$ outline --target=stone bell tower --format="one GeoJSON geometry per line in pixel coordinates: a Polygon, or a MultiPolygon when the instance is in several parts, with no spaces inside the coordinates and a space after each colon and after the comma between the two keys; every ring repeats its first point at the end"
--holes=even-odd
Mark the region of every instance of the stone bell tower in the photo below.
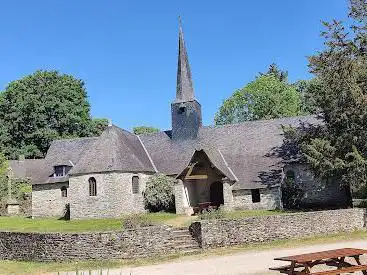
{"type": "Polygon", "coordinates": [[[178,63],[177,76],[176,99],[171,103],[172,125],[172,139],[177,140],[194,139],[197,137],[199,128],[202,126],[201,104],[195,99],[193,86],[191,72],[184,40],[181,22],[180,20],[179,27],[179,42],[178,63]]]}

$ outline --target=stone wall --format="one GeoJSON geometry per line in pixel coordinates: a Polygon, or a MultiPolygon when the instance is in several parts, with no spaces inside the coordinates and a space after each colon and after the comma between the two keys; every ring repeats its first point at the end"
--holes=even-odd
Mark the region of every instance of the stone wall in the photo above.
{"type": "Polygon", "coordinates": [[[48,261],[57,261],[80,260],[87,259],[91,260],[96,259],[100,260],[115,259],[124,259],[157,255],[163,255],[180,251],[174,241],[175,238],[173,229],[167,226],[150,226],[131,230],[97,233],[30,233],[8,232],[0,232],[0,260],[7,260],[48,261]]]}
{"type": "Polygon", "coordinates": [[[365,228],[365,209],[356,208],[354,209],[348,209],[298,213],[256,217],[251,217],[235,220],[204,220],[193,224],[190,229],[196,240],[200,243],[203,248],[226,246],[241,244],[256,243],[276,240],[307,237],[309,236],[343,232],[350,232],[359,229],[365,228]]]}
{"type": "Polygon", "coordinates": [[[304,194],[301,203],[301,208],[328,208],[335,207],[337,208],[350,206],[349,196],[347,192],[346,188],[333,182],[326,182],[314,176],[311,170],[309,170],[306,165],[294,163],[296,164],[291,164],[284,167],[284,172],[285,174],[290,170],[294,172],[295,176],[295,183],[303,190],[304,194]]]}
{"type": "Polygon", "coordinates": [[[252,199],[251,190],[233,190],[233,207],[236,209],[255,209],[259,210],[260,209],[269,210],[278,209],[282,209],[281,194],[279,187],[274,187],[270,188],[259,189],[260,193],[260,202],[254,203],[253,204],[252,199]]]}
{"type": "MultiPolygon", "coordinates": [[[[0,260],[52,261],[84,260],[88,259],[92,260],[125,259],[151,256],[156,255],[165,255],[184,251],[187,244],[182,242],[187,232],[162,225],[117,231],[81,233],[36,233],[0,232],[0,260]]],[[[246,218],[235,220],[206,220],[193,223],[190,227],[191,234],[199,245],[204,249],[215,247],[254,243],[293,238],[300,238],[314,235],[347,232],[365,228],[365,219],[366,213],[365,209],[355,209],[338,210],[311,212],[246,218]]]]}
{"type": "Polygon", "coordinates": [[[63,183],[58,183],[46,184],[32,185],[32,217],[62,217],[66,204],[69,203],[69,190],[68,186],[69,186],[67,182],[63,183]],[[62,197],[61,192],[61,187],[67,187],[68,193],[68,197],[62,197]]]}
{"type": "Polygon", "coordinates": [[[150,175],[141,173],[131,173],[111,172],[109,173],[104,173],[73,176],[69,177],[69,190],[71,219],[96,218],[112,218],[119,217],[124,214],[137,213],[145,212],[142,192],[145,190],[145,185],[150,175]],[[88,180],[92,177],[96,178],[97,192],[97,196],[89,196],[89,184],[88,180]],[[133,194],[132,189],[132,176],[139,176],[139,194],[133,194]]]}

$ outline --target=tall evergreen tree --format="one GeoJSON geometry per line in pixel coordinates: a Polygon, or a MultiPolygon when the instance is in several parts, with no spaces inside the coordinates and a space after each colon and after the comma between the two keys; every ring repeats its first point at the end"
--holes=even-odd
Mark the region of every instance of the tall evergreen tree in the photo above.
{"type": "Polygon", "coordinates": [[[321,33],[325,40],[325,50],[309,58],[311,70],[323,84],[323,88],[319,90],[315,98],[317,107],[322,111],[324,125],[322,131],[314,131],[312,135],[305,135],[299,139],[302,152],[304,157],[317,174],[325,178],[332,178],[352,187],[355,191],[367,186],[367,82],[367,32],[367,4],[365,0],[351,0],[349,17],[354,23],[347,27],[341,21],[323,22],[327,30],[321,33]]]}

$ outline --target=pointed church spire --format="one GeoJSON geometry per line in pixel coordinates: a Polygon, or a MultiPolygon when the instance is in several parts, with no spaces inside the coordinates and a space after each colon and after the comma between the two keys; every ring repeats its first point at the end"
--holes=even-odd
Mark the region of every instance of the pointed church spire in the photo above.
{"type": "Polygon", "coordinates": [[[176,102],[180,102],[191,101],[195,99],[191,73],[189,62],[185,45],[181,19],[179,16],[179,45],[178,62],[177,77],[176,102]]]}

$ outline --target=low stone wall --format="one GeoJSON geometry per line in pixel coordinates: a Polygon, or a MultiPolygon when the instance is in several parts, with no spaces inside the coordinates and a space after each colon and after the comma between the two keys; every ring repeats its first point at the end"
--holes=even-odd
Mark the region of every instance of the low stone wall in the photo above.
{"type": "MultiPolygon", "coordinates": [[[[125,259],[158,255],[165,255],[183,251],[182,238],[186,236],[182,230],[175,229],[168,226],[159,225],[119,231],[80,233],[36,233],[0,232],[0,260],[54,261],[82,260],[87,259],[94,260],[125,259]]],[[[304,237],[321,234],[327,234],[341,232],[348,232],[365,227],[365,219],[366,213],[365,209],[356,208],[349,209],[300,213],[257,217],[251,217],[235,220],[205,220],[193,223],[190,227],[191,234],[196,241],[194,245],[197,249],[196,242],[204,249],[216,247],[250,243],[255,243],[283,239],[304,237]]]]}
{"type": "Polygon", "coordinates": [[[113,259],[124,259],[140,257],[145,257],[153,255],[161,255],[178,252],[177,246],[173,242],[174,238],[173,229],[167,226],[152,226],[148,227],[122,231],[90,233],[30,233],[8,232],[0,232],[0,260],[21,260],[44,261],[63,261],[79,259],[98,259],[102,260],[113,259]]]}
{"type": "Polygon", "coordinates": [[[365,228],[365,209],[356,209],[348,209],[298,213],[290,214],[255,217],[251,217],[235,220],[205,220],[192,224],[190,230],[195,238],[204,249],[212,247],[217,247],[251,243],[256,243],[284,239],[308,237],[314,235],[328,234],[342,232],[350,232],[359,229],[365,228]]]}

